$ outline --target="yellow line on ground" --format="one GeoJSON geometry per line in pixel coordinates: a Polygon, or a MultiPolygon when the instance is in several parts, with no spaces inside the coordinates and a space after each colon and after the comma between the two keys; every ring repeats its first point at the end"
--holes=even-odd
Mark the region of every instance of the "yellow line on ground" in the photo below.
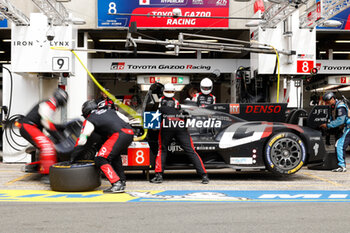
{"type": "Polygon", "coordinates": [[[6,185],[10,185],[18,181],[28,177],[32,175],[33,174],[26,174],[22,176],[12,180],[6,183],[6,185]]]}
{"type": "Polygon", "coordinates": [[[314,178],[318,180],[319,180],[332,184],[336,186],[342,186],[342,185],[336,182],[334,182],[330,180],[316,176],[306,172],[301,173],[304,174],[312,178],[314,178]]]}

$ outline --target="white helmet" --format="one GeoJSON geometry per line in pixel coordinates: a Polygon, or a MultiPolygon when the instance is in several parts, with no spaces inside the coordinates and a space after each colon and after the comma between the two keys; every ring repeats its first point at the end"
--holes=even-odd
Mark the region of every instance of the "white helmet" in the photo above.
{"type": "Polygon", "coordinates": [[[172,83],[168,83],[164,85],[163,95],[166,97],[171,98],[174,96],[175,92],[175,88],[173,84],[172,83]]]}
{"type": "Polygon", "coordinates": [[[205,78],[201,80],[200,85],[201,92],[206,95],[210,94],[212,90],[213,86],[213,85],[212,81],[208,78],[205,78]]]}

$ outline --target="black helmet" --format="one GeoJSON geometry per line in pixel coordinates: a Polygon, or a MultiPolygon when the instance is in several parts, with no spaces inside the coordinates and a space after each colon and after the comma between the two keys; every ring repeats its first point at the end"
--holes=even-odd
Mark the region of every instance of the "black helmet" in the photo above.
{"type": "Polygon", "coordinates": [[[89,100],[85,102],[82,106],[82,116],[85,118],[90,114],[92,110],[97,109],[97,105],[95,101],[96,100],[89,100]]]}
{"type": "Polygon", "coordinates": [[[326,92],[323,96],[323,100],[326,101],[328,101],[332,99],[333,97],[335,100],[335,94],[332,92],[326,92]]]}
{"type": "Polygon", "coordinates": [[[55,99],[57,103],[57,106],[62,106],[66,104],[68,99],[68,95],[67,92],[60,88],[57,88],[53,95],[53,96],[55,99]]]}

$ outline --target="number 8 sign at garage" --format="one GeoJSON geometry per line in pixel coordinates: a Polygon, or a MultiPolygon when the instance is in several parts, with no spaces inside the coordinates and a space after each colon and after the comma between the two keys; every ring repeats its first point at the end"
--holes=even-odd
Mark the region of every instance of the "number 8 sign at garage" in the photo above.
{"type": "Polygon", "coordinates": [[[314,61],[308,60],[298,60],[297,63],[297,73],[310,73],[312,69],[313,67],[314,69],[314,61]]]}
{"type": "Polygon", "coordinates": [[[127,151],[127,155],[122,155],[123,166],[149,166],[150,164],[150,150],[149,146],[147,142],[132,142],[127,151]]]}

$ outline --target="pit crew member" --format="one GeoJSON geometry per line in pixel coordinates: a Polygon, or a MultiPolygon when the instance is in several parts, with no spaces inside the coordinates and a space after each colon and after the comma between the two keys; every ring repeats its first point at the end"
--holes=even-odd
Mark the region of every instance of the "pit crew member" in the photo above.
{"type": "Polygon", "coordinates": [[[336,150],[338,162],[338,168],[331,170],[334,172],[346,172],[346,168],[345,157],[346,149],[350,143],[350,121],[348,117],[348,109],[347,105],[343,102],[338,100],[333,92],[328,92],[324,94],[323,99],[327,105],[335,106],[335,119],[326,124],[322,124],[321,127],[329,129],[344,126],[343,135],[337,140],[336,145],[336,150]]]}
{"type": "MultiPolygon", "coordinates": [[[[96,103],[98,107],[98,109],[111,109],[116,110],[114,103],[111,99],[109,99],[107,95],[102,91],[100,91],[100,97],[96,99],[96,103]]],[[[106,88],[106,91],[110,92],[110,90],[106,88]]]]}
{"type": "Polygon", "coordinates": [[[56,163],[57,161],[56,151],[53,143],[43,132],[44,128],[52,131],[56,131],[60,126],[53,123],[54,114],[58,108],[63,106],[67,103],[68,95],[63,89],[58,88],[54,93],[52,97],[37,104],[30,110],[28,114],[21,119],[20,124],[20,129],[19,131],[22,137],[24,138],[36,147],[39,148],[39,161],[40,159],[39,172],[43,175],[41,181],[45,183],[49,183],[48,175],[50,166],[56,163]]]}
{"type": "Polygon", "coordinates": [[[213,83],[209,78],[205,78],[201,80],[200,85],[201,92],[198,93],[193,96],[192,101],[196,102],[199,107],[205,107],[209,105],[217,103],[216,102],[216,98],[211,92],[213,88],[213,83]]]}
{"type": "Polygon", "coordinates": [[[117,193],[124,192],[126,184],[126,176],[125,176],[120,154],[127,149],[130,144],[133,140],[133,131],[130,125],[121,119],[118,115],[116,111],[109,109],[97,109],[97,103],[93,100],[89,100],[84,103],[82,107],[82,114],[85,119],[80,135],[76,143],[72,156],[73,159],[82,152],[89,136],[94,132],[104,138],[104,142],[94,160],[96,165],[105,175],[111,184],[112,186],[104,191],[104,193],[117,193]]]}
{"type": "MultiPolygon", "coordinates": [[[[202,184],[208,184],[209,182],[208,176],[202,161],[201,159],[195,150],[193,143],[188,131],[185,127],[166,127],[162,124],[161,128],[159,132],[159,137],[158,142],[159,148],[156,160],[155,173],[155,177],[149,182],[156,183],[163,183],[163,174],[166,161],[167,154],[167,150],[168,146],[174,137],[183,149],[187,156],[189,156],[197,172],[202,178],[202,184]]],[[[163,120],[168,122],[174,120],[184,120],[177,117],[180,113],[179,110],[180,106],[178,101],[174,97],[175,92],[175,88],[173,84],[169,83],[164,85],[163,95],[160,99],[160,103],[159,105],[163,120]]]]}

